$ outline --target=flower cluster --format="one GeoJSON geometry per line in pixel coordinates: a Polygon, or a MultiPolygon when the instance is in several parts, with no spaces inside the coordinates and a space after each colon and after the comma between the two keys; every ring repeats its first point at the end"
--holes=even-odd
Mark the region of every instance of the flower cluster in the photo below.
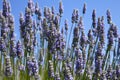
{"type": "Polygon", "coordinates": [[[97,16],[96,10],[94,8],[91,16],[92,20],[92,23],[90,28],[87,33],[84,23],[86,19],[87,18],[84,18],[87,12],[87,5],[85,2],[82,9],[82,17],[79,13],[79,9],[73,9],[72,15],[71,18],[71,28],[69,20],[65,19],[63,24],[62,26],[64,8],[61,0],[59,4],[58,12],[56,11],[54,6],[50,7],[44,7],[42,11],[42,9],[36,1],[36,3],[32,0],[28,0],[27,6],[25,7],[25,11],[20,13],[19,18],[19,32],[18,30],[16,34],[14,23],[15,25],[14,17],[12,14],[10,2],[6,0],[3,0],[3,6],[1,10],[0,8],[0,79],[7,80],[120,80],[120,38],[118,29],[116,24],[114,24],[112,20],[112,16],[110,10],[108,9],[106,13],[107,21],[107,23],[105,23],[105,16],[97,16]],[[108,26],[104,24],[108,24],[109,28],[106,33],[105,30],[106,26],[108,26]],[[16,37],[16,35],[20,35],[20,38],[16,37]],[[107,34],[107,38],[105,37],[107,32],[107,34]]]}

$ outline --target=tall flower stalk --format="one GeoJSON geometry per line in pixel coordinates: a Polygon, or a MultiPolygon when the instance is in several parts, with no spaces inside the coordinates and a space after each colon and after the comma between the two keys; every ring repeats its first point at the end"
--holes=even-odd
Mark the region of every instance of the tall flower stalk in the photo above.
{"type": "Polygon", "coordinates": [[[112,20],[112,16],[110,10],[108,9],[106,13],[107,21],[107,23],[105,23],[104,16],[97,16],[96,10],[94,9],[92,13],[92,24],[90,28],[89,30],[88,28],[88,33],[84,30],[87,28],[85,28],[83,20],[86,21],[85,15],[87,12],[87,5],[88,4],[84,3],[82,11],[82,17],[79,13],[79,9],[73,9],[72,15],[71,18],[71,26],[69,20],[64,20],[64,28],[62,24],[64,18],[62,18],[64,15],[64,9],[62,1],[59,2],[59,4],[58,13],[55,9],[54,5],[51,7],[43,7],[45,8],[40,7],[38,3],[34,3],[34,1],[32,0],[28,0],[27,6],[25,8],[25,12],[21,12],[19,16],[19,21],[20,38],[16,39],[16,34],[18,35],[19,32],[15,33],[15,25],[14,17],[12,14],[10,2],[6,1],[8,0],[3,0],[3,6],[1,10],[0,11],[0,80],[99,80],[112,80],[110,79],[119,80],[120,78],[120,48],[119,50],[120,44],[120,39],[118,31],[117,25],[114,24],[112,20]],[[107,32],[107,40],[105,36],[106,35],[105,30],[105,29],[105,24],[109,24],[109,28],[107,32]]]}

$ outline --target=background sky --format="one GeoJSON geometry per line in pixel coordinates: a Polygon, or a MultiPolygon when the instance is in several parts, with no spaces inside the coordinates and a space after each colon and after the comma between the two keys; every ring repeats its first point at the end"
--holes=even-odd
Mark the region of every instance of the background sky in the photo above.
{"type": "MultiPolygon", "coordinates": [[[[61,22],[62,26],[64,23],[63,23],[65,19],[68,19],[69,25],[70,27],[71,25],[71,17],[73,10],[73,9],[77,8],[78,9],[81,16],[82,16],[82,12],[83,4],[86,3],[87,5],[87,9],[86,13],[84,17],[84,22],[85,30],[87,33],[88,29],[90,29],[92,22],[91,24],[92,20],[91,17],[93,9],[96,9],[97,17],[101,16],[99,17],[104,16],[105,18],[105,28],[107,33],[107,30],[109,27],[108,23],[107,25],[106,14],[106,10],[109,9],[110,9],[112,17],[112,21],[118,26],[118,29],[120,29],[119,27],[120,19],[120,9],[119,11],[120,4],[120,0],[114,0],[116,1],[110,0],[62,0],[64,8],[63,18],[62,19],[62,24],[61,22]]],[[[25,8],[27,5],[28,0],[7,0],[11,3],[12,11],[13,16],[14,14],[15,22],[15,30],[17,38],[19,38],[18,32],[19,30],[19,13],[22,12],[24,13],[25,12],[25,8]]],[[[43,12],[43,7],[47,6],[48,7],[54,6],[55,7],[55,11],[58,11],[59,3],[60,0],[33,0],[34,2],[38,2],[40,7],[41,7],[41,8],[43,12]]],[[[0,0],[0,11],[2,8],[2,1],[4,0],[0,0]]]]}

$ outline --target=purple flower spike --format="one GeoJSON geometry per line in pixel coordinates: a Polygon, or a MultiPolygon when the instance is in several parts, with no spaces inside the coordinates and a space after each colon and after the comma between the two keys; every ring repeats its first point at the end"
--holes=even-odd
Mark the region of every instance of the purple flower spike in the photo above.
{"type": "Polygon", "coordinates": [[[22,64],[18,66],[18,70],[23,71],[25,71],[25,66],[22,64]]]}
{"type": "Polygon", "coordinates": [[[0,38],[0,50],[1,52],[5,52],[6,50],[6,45],[3,38],[0,38]]]}
{"type": "Polygon", "coordinates": [[[87,13],[86,12],[86,3],[84,3],[83,10],[83,14],[87,13]]]}
{"type": "Polygon", "coordinates": [[[106,13],[107,17],[107,21],[109,25],[110,24],[112,23],[112,19],[109,8],[106,13]]]}
{"type": "Polygon", "coordinates": [[[60,1],[59,6],[59,13],[61,17],[63,13],[63,8],[62,1],[60,1]]]}
{"type": "Polygon", "coordinates": [[[5,61],[6,59],[5,71],[5,75],[9,77],[10,76],[12,76],[13,72],[11,65],[10,58],[9,56],[6,56],[5,61]]]}
{"type": "Polygon", "coordinates": [[[22,58],[24,55],[21,42],[19,41],[18,40],[16,47],[17,51],[16,51],[18,58],[22,58]]]}

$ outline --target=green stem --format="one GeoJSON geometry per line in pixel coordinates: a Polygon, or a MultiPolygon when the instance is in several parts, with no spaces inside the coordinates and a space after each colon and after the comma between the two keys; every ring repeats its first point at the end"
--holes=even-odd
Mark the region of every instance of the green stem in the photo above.
{"type": "Polygon", "coordinates": [[[16,77],[15,72],[15,67],[14,62],[15,64],[14,59],[12,56],[12,60],[13,72],[13,80],[15,80],[15,75],[16,77]]]}
{"type": "Polygon", "coordinates": [[[95,44],[92,55],[91,58],[92,56],[90,66],[93,64],[94,56],[97,44],[98,40],[98,35],[95,42],[95,44]]]}
{"type": "Polygon", "coordinates": [[[2,73],[2,53],[1,51],[0,62],[0,76],[2,73]]]}
{"type": "Polygon", "coordinates": [[[106,61],[108,54],[109,50],[110,52],[111,46],[108,45],[106,52],[106,53],[103,59],[102,70],[104,70],[106,61]]]}
{"type": "Polygon", "coordinates": [[[69,36],[68,40],[67,44],[68,42],[67,48],[69,45],[69,43],[71,36],[73,26],[73,22],[71,27],[69,36]]]}

